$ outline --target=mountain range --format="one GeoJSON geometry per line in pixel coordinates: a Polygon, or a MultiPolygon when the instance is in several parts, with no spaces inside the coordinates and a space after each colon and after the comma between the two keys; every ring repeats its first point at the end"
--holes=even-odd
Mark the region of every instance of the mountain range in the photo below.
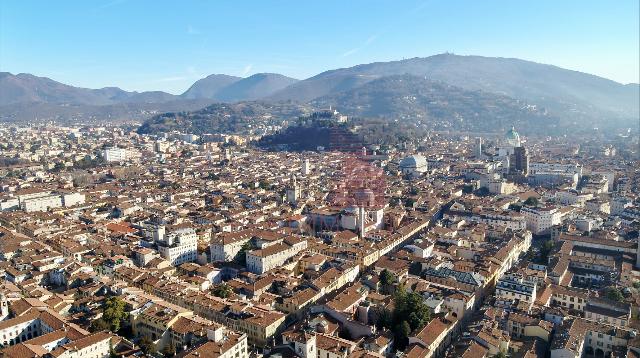
{"type": "Polygon", "coordinates": [[[441,115],[470,120],[487,121],[500,111],[488,110],[496,106],[508,106],[503,115],[514,115],[520,118],[553,118],[558,122],[586,121],[590,124],[637,121],[640,109],[640,86],[636,84],[625,85],[601,77],[548,65],[518,59],[442,54],[428,57],[366,64],[327,71],[300,81],[280,74],[263,73],[244,78],[219,74],[212,75],[197,81],[180,96],[159,91],[145,92],[129,92],[115,87],[88,89],[66,85],[47,78],[24,74],[0,73],[0,120],[32,120],[37,111],[37,118],[62,118],[69,116],[79,119],[89,116],[96,120],[110,120],[127,119],[142,120],[168,112],[192,111],[210,104],[222,102],[233,103],[259,100],[265,103],[281,103],[292,101],[317,107],[335,105],[345,114],[368,117],[403,118],[436,118],[441,115]],[[487,119],[477,118],[486,115],[487,119]]]}

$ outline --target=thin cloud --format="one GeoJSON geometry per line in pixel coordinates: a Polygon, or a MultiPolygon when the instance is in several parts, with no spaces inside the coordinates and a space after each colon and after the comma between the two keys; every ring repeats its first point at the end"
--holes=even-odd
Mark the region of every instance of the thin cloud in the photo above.
{"type": "Polygon", "coordinates": [[[177,74],[173,76],[169,76],[157,79],[153,82],[175,82],[182,81],[199,79],[203,77],[201,73],[198,72],[195,66],[189,66],[185,68],[185,73],[177,74]]]}
{"type": "Polygon", "coordinates": [[[357,47],[351,49],[347,51],[342,54],[342,57],[345,57],[350,56],[360,51],[368,46],[375,41],[378,37],[378,35],[373,35],[366,39],[364,43],[357,47]]]}
{"type": "Polygon", "coordinates": [[[187,28],[187,34],[192,35],[198,35],[202,33],[197,29],[191,25],[188,25],[187,28]]]}
{"type": "Polygon", "coordinates": [[[244,67],[242,75],[243,77],[248,75],[251,71],[253,67],[253,64],[248,64],[248,65],[244,67]]]}

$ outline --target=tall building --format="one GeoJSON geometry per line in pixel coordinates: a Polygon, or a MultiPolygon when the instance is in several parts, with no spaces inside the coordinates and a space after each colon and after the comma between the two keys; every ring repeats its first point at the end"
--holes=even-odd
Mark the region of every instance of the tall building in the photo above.
{"type": "Polygon", "coordinates": [[[475,157],[477,158],[481,158],[482,156],[482,138],[480,137],[476,137],[475,140],[475,145],[474,149],[475,157]]]}
{"type": "Polygon", "coordinates": [[[298,185],[295,176],[292,176],[291,180],[291,184],[286,190],[286,199],[290,204],[294,204],[297,202],[300,195],[300,189],[298,185]]]}
{"type": "Polygon", "coordinates": [[[306,176],[310,174],[310,166],[309,159],[305,159],[303,160],[302,169],[302,173],[305,177],[306,176]]]}
{"type": "Polygon", "coordinates": [[[510,155],[509,160],[509,173],[512,174],[528,175],[529,169],[529,157],[528,150],[523,146],[513,148],[513,154],[510,155]]]}

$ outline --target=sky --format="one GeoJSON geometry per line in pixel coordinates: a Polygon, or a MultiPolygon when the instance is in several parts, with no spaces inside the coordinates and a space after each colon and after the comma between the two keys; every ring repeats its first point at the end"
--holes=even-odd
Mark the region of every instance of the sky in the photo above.
{"type": "Polygon", "coordinates": [[[253,1],[155,0],[72,0],[58,1],[0,0],[0,71],[31,73],[76,86],[95,88],[117,86],[127,90],[161,90],[176,94],[182,93],[195,81],[210,74],[221,73],[245,77],[259,72],[274,72],[300,79],[308,78],[323,71],[365,63],[429,56],[445,52],[460,54],[519,58],[594,74],[623,83],[639,82],[640,0],[440,0],[436,1],[366,0],[257,0],[253,1]]]}

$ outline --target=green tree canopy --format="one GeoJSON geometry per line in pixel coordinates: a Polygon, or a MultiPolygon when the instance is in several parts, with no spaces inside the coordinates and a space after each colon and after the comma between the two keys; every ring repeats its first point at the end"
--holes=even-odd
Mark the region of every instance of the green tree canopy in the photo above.
{"type": "Polygon", "coordinates": [[[552,240],[549,240],[545,241],[540,249],[540,259],[541,263],[546,264],[544,265],[548,264],[548,260],[549,256],[553,249],[555,245],[554,241],[552,240]]]}
{"type": "Polygon", "coordinates": [[[143,352],[146,354],[153,354],[155,351],[155,347],[152,340],[147,336],[142,336],[138,344],[143,352]]]}
{"type": "Polygon", "coordinates": [[[396,343],[396,349],[403,350],[406,346],[411,332],[420,330],[431,320],[431,310],[426,304],[422,296],[415,292],[407,292],[403,285],[399,283],[394,296],[394,309],[390,316],[386,316],[382,313],[378,322],[379,327],[384,327],[393,330],[396,343]]]}
{"type": "Polygon", "coordinates": [[[123,325],[128,319],[128,312],[126,312],[126,303],[118,297],[109,297],[104,302],[102,309],[102,317],[92,322],[91,326],[91,330],[96,331],[109,330],[113,332],[117,332],[121,329],[123,325]]]}
{"type": "Polygon", "coordinates": [[[233,292],[232,288],[228,285],[224,283],[217,285],[212,291],[215,296],[222,298],[228,298],[233,292]]]}
{"type": "Polygon", "coordinates": [[[539,204],[539,200],[536,197],[532,196],[530,197],[529,197],[525,200],[524,205],[531,206],[536,206],[539,204]]]}
{"type": "Polygon", "coordinates": [[[621,291],[615,287],[611,287],[607,289],[606,293],[606,297],[610,300],[618,302],[622,302],[624,301],[624,297],[621,291]]]}
{"type": "Polygon", "coordinates": [[[124,301],[118,297],[109,297],[105,302],[103,313],[103,319],[111,326],[111,331],[115,332],[119,331],[124,321],[128,318],[128,314],[125,309],[126,305],[124,301]]]}

